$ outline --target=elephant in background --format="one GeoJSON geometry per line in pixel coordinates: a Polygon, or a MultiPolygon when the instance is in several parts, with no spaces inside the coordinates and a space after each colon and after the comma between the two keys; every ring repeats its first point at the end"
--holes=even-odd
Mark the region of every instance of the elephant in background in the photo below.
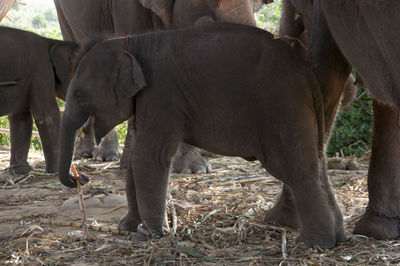
{"type": "MultiPolygon", "coordinates": [[[[396,1],[383,0],[379,1],[340,0],[334,1],[314,0],[314,7],[317,15],[325,18],[312,33],[316,35],[320,34],[323,24],[327,24],[337,44],[349,62],[356,69],[362,80],[375,99],[373,104],[374,120],[372,144],[372,152],[368,176],[369,203],[365,214],[356,224],[355,232],[379,239],[395,239],[400,237],[400,124],[400,33],[394,25],[400,22],[400,3],[396,1]]],[[[321,40],[313,39],[313,46],[320,46],[321,40]]]]}
{"type": "MultiPolygon", "coordinates": [[[[308,3],[308,14],[312,14],[312,26],[309,47],[318,66],[314,71],[319,81],[324,96],[335,95],[339,93],[335,86],[330,86],[330,72],[337,66],[328,55],[337,52],[343,55],[342,64],[349,62],[355,69],[375,99],[373,105],[374,120],[371,158],[368,176],[369,203],[366,212],[356,224],[355,233],[373,237],[377,239],[397,239],[400,235],[400,126],[399,122],[400,92],[400,32],[393,26],[400,22],[399,14],[400,10],[400,3],[386,0],[376,1],[342,0],[331,1],[327,0],[301,1],[285,1],[294,5],[298,3],[308,3]]],[[[296,210],[291,191],[285,188],[274,210],[274,215],[282,224],[293,223],[294,218],[288,219],[296,210]]],[[[344,78],[349,70],[344,66],[342,71],[336,72],[344,78]]],[[[331,111],[327,109],[325,113],[331,111]]]]}
{"type": "Polygon", "coordinates": [[[69,171],[73,152],[74,132],[90,117],[93,122],[97,142],[117,124],[135,114],[137,132],[132,146],[127,179],[128,214],[120,221],[119,229],[138,230],[133,239],[140,241],[162,237],[169,168],[173,157],[182,141],[215,153],[231,156],[240,156],[248,160],[259,160],[268,171],[288,185],[295,195],[301,227],[299,240],[311,247],[315,245],[325,248],[329,248],[344,240],[343,222],[341,214],[327,180],[324,153],[324,120],[322,95],[317,81],[306,61],[283,41],[274,39],[273,35],[258,28],[229,23],[217,22],[182,30],[161,32],[107,39],[87,46],[79,62],[76,73],[70,83],[62,125],[59,175],[61,183],[70,187],[77,186],[69,171]]]}
{"type": "MultiPolygon", "coordinates": [[[[72,40],[76,41],[91,38],[98,34],[109,33],[116,35],[133,35],[147,32],[188,27],[214,21],[225,21],[256,26],[254,12],[261,8],[262,3],[272,2],[269,0],[154,0],[72,0],[54,0],[57,10],[62,33],[65,40],[72,40]]],[[[201,173],[208,171],[209,163],[201,157],[198,150],[183,144],[179,154],[174,161],[173,168],[176,172],[201,173]]],[[[85,154],[93,154],[94,138],[91,128],[87,126],[87,136],[93,136],[86,143],[83,150],[77,149],[78,153],[85,154]]],[[[133,131],[132,122],[128,122],[128,133],[124,147],[129,147],[133,131]]],[[[104,153],[112,153],[115,160],[116,152],[107,147],[100,153],[99,158],[108,158],[104,153]]],[[[122,166],[127,165],[127,148],[125,148],[121,161],[122,166]]],[[[107,143],[117,143],[116,139],[106,135],[107,143]]]]}
{"type": "Polygon", "coordinates": [[[67,42],[45,38],[29,32],[6,27],[0,27],[0,56],[1,60],[0,71],[0,116],[8,115],[10,127],[11,153],[9,172],[13,174],[21,174],[29,172],[32,168],[27,161],[33,124],[32,115],[35,120],[39,132],[45,159],[47,172],[56,172],[58,165],[58,139],[60,123],[60,113],[56,100],[56,96],[65,100],[68,82],[72,71],[71,58],[78,45],[73,42],[67,42]]]}

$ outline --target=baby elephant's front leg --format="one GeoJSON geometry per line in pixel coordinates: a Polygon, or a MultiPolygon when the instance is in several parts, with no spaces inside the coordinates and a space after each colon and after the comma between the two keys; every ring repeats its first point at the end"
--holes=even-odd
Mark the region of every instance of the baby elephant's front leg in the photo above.
{"type": "MultiPolygon", "coordinates": [[[[133,151],[131,160],[134,185],[126,189],[136,189],[135,193],[127,193],[128,197],[136,196],[137,207],[139,212],[142,224],[138,228],[138,232],[134,235],[134,240],[139,241],[145,241],[154,238],[159,238],[163,236],[162,226],[164,221],[166,196],[168,184],[168,176],[171,159],[177,150],[179,142],[175,135],[172,131],[170,134],[165,134],[155,137],[144,136],[138,133],[133,147],[133,151]]],[[[129,202],[135,201],[128,198],[129,202]]],[[[129,210],[133,214],[135,210],[129,210]]]]}

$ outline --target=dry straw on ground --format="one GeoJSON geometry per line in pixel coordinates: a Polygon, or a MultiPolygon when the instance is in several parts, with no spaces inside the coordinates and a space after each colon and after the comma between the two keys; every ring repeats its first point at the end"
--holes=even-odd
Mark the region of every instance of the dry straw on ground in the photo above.
{"type": "MultiPolygon", "coordinates": [[[[167,205],[166,237],[146,243],[132,243],[127,236],[91,230],[89,239],[84,240],[81,229],[60,223],[81,223],[80,213],[75,190],[64,188],[58,181],[56,175],[44,173],[44,164],[41,154],[31,153],[30,159],[36,170],[30,174],[22,176],[10,176],[4,173],[0,177],[0,264],[76,264],[89,265],[104,264],[119,265],[123,264],[208,265],[279,265],[320,264],[334,265],[399,264],[400,260],[400,241],[379,241],[352,234],[354,224],[363,212],[368,200],[366,188],[366,166],[369,159],[357,160],[360,170],[329,170],[330,179],[344,216],[347,241],[330,250],[324,250],[297,245],[295,241],[298,231],[262,222],[264,211],[272,206],[281,184],[263,170],[258,162],[247,162],[241,159],[224,157],[210,158],[213,169],[212,173],[200,175],[171,175],[167,205]]],[[[123,172],[119,170],[117,163],[105,163],[99,164],[89,160],[76,161],[77,170],[91,175],[92,182],[83,187],[89,226],[114,227],[126,210],[123,172]]],[[[0,151],[0,165],[3,169],[8,163],[8,150],[0,151]]]]}

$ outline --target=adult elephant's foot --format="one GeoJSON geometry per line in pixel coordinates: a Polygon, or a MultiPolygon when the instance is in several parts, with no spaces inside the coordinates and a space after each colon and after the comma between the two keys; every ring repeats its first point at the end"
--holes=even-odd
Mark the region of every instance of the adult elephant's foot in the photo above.
{"type": "Polygon", "coordinates": [[[269,210],[266,213],[264,220],[265,223],[277,223],[282,226],[285,226],[296,229],[299,228],[299,222],[294,198],[291,192],[289,186],[283,185],[281,193],[277,201],[274,206],[269,210]]]}
{"type": "Polygon", "coordinates": [[[110,150],[101,146],[100,146],[96,148],[93,154],[93,158],[97,161],[101,162],[102,161],[109,162],[116,161],[119,159],[119,155],[117,151],[113,150],[110,150]]]}
{"type": "Polygon", "coordinates": [[[23,164],[12,165],[8,168],[8,172],[12,175],[18,174],[17,175],[21,174],[25,174],[28,173],[34,169],[27,163],[23,163],[23,164]]]}
{"type": "Polygon", "coordinates": [[[111,131],[103,138],[98,146],[96,146],[93,130],[90,125],[85,125],[80,131],[75,145],[75,149],[74,156],[78,158],[93,158],[98,161],[117,161],[119,158],[119,147],[117,134],[114,129],[111,131]]]}
{"type": "Polygon", "coordinates": [[[117,161],[119,158],[119,146],[117,134],[115,130],[115,129],[111,130],[107,135],[102,138],[101,142],[98,147],[97,146],[95,150],[93,156],[97,161],[117,161]]]}
{"type": "Polygon", "coordinates": [[[77,139],[76,140],[74,150],[74,157],[79,158],[92,158],[95,150],[95,146],[96,146],[94,137],[93,132],[94,131],[89,128],[85,128],[86,124],[84,127],[79,130],[77,139]]]}
{"type": "Polygon", "coordinates": [[[212,170],[211,165],[207,160],[200,156],[194,160],[185,168],[181,171],[181,173],[192,174],[201,174],[208,173],[212,170]]]}
{"type": "Polygon", "coordinates": [[[138,229],[138,227],[141,222],[141,220],[128,212],[120,221],[118,225],[118,229],[127,231],[136,232],[138,229]]]}
{"type": "Polygon", "coordinates": [[[361,219],[357,223],[355,229],[355,233],[373,237],[377,239],[397,239],[400,235],[399,229],[400,221],[400,132],[400,110],[394,107],[380,103],[374,100],[373,104],[374,122],[371,158],[368,175],[368,184],[369,198],[368,209],[361,219]]]}
{"type": "Polygon", "coordinates": [[[375,214],[368,210],[366,212],[356,224],[354,232],[356,234],[364,235],[370,237],[380,240],[392,239],[396,239],[400,237],[400,215],[398,218],[394,218],[379,216],[375,214]]]}
{"type": "Polygon", "coordinates": [[[172,167],[172,171],[176,173],[197,174],[207,173],[211,171],[211,165],[201,155],[198,149],[188,144],[182,143],[178,151],[173,160],[172,167]]]}

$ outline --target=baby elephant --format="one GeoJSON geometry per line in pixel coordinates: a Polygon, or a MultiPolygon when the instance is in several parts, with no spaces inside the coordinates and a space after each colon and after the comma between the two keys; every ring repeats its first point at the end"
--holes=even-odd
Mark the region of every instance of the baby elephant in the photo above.
{"type": "Polygon", "coordinates": [[[74,141],[74,133],[90,116],[94,122],[95,135],[97,141],[116,125],[127,119],[132,115],[136,115],[136,138],[131,149],[131,164],[129,168],[126,187],[129,211],[119,224],[120,229],[139,231],[135,236],[136,240],[145,240],[152,236],[161,237],[164,218],[170,161],[182,141],[215,153],[230,156],[240,156],[248,160],[259,160],[269,172],[289,186],[295,197],[301,224],[301,233],[299,239],[309,246],[317,245],[324,248],[331,248],[344,239],[343,223],[341,214],[327,180],[324,156],[323,102],[318,83],[306,62],[281,40],[274,40],[273,35],[257,28],[227,23],[211,23],[207,25],[180,30],[152,33],[130,37],[114,38],[88,45],[82,55],[68,90],[65,113],[62,120],[59,176],[62,183],[70,187],[77,186],[69,173],[74,141]]]}
{"type": "Polygon", "coordinates": [[[65,99],[67,86],[71,72],[71,64],[70,59],[74,50],[78,47],[76,43],[59,41],[45,38],[29,32],[0,26],[0,116],[8,115],[10,126],[11,149],[10,172],[20,174],[28,172],[32,169],[27,162],[33,123],[32,114],[38,128],[45,158],[47,172],[56,172],[58,164],[58,137],[60,125],[60,113],[56,100],[56,96],[65,99]]]}

